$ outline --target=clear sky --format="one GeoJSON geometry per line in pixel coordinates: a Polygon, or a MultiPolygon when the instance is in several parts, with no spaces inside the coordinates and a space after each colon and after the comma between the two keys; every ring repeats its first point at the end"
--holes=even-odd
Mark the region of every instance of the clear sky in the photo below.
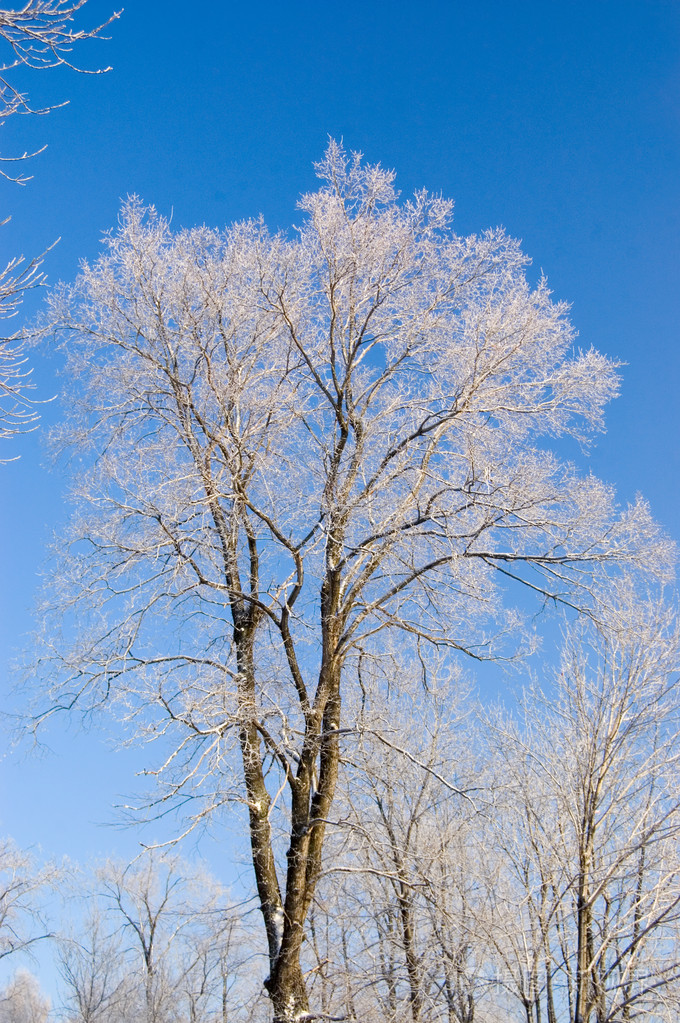
{"type": "MultiPolygon", "coordinates": [[[[622,395],[610,408],[607,433],[580,463],[616,486],[623,504],[641,490],[672,538],[680,540],[678,415],[680,292],[680,4],[675,0],[515,0],[408,0],[254,2],[129,0],[124,15],[107,30],[111,40],[88,44],[73,55],[85,67],[113,65],[108,75],[86,76],[64,70],[21,78],[37,103],[71,102],[45,118],[14,118],[0,130],[0,155],[49,146],[30,166],[35,178],[24,188],[0,181],[1,218],[10,213],[13,221],[0,232],[1,255],[36,254],[61,237],[45,263],[51,281],[74,278],[79,258],[95,258],[103,231],[114,225],[122,197],[134,192],[182,226],[219,225],[261,213],[271,226],[285,228],[299,218],[294,206],[299,193],[316,187],[312,166],[331,135],[395,171],[403,194],[423,186],[456,199],[456,229],[464,234],[500,224],[523,241],[535,274],[545,271],[556,298],[570,301],[580,343],[624,362],[622,395]]],[[[107,749],[99,735],[61,729],[51,735],[56,754],[37,760],[8,753],[1,765],[0,831],[52,855],[80,859],[109,850],[128,855],[139,836],[102,827],[118,794],[134,791],[138,753],[107,749]]],[[[0,629],[0,684],[10,689],[9,663],[29,641],[32,602],[49,535],[64,516],[59,475],[47,470],[38,432],[13,445],[22,460],[0,468],[0,523],[3,541],[0,629]]],[[[57,390],[53,363],[36,354],[36,381],[43,398],[57,390]]],[[[80,20],[90,25],[109,16],[116,0],[89,0],[80,20]]],[[[45,425],[59,415],[56,402],[45,409],[45,425]]]]}

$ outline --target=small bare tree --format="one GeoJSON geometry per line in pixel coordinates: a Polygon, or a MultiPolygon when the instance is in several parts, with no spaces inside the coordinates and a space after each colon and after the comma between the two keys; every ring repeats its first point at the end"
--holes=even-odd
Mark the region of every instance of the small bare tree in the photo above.
{"type": "MultiPolygon", "coordinates": [[[[77,921],[59,943],[59,967],[65,986],[64,1002],[69,1023],[120,1023],[133,1018],[149,1023],[224,1023],[235,1014],[245,1015],[244,1005],[253,997],[252,971],[246,964],[253,951],[239,908],[230,905],[225,891],[210,877],[173,855],[151,854],[129,866],[109,862],[99,868],[91,885],[85,885],[89,911],[81,925],[77,921]]],[[[83,892],[82,878],[78,887],[83,892]]]]}
{"type": "Polygon", "coordinates": [[[0,1023],[47,1023],[50,1007],[50,1001],[42,992],[37,978],[25,969],[16,973],[6,988],[0,992],[0,1023]]]}
{"type": "Polygon", "coordinates": [[[68,1023],[123,1023],[134,1011],[134,990],[128,970],[120,930],[111,928],[100,906],[96,905],[88,911],[85,919],[68,935],[61,935],[58,941],[57,961],[64,987],[65,1012],[68,1023]]]}
{"type": "Polygon", "coordinates": [[[616,390],[615,368],[596,352],[575,353],[565,306],[552,303],[545,281],[530,288],[520,247],[500,230],[462,239],[450,231],[451,203],[422,193],[400,204],[390,172],[349,157],[332,141],[318,170],[325,184],[300,202],[304,221],[294,239],[270,235],[260,220],[218,232],[203,228],[173,234],[165,220],[131,200],[104,256],[53,297],[52,323],[69,338],[72,419],[60,434],[65,447],[74,443],[87,462],[74,481],[77,509],[53,593],[65,630],[43,611],[54,707],[98,706],[112,695],[146,735],[169,743],[157,774],[165,801],[191,793],[195,822],[237,798],[247,807],[253,867],[269,951],[268,987],[277,1023],[312,1017],[300,961],[307,917],[318,881],[345,733],[357,723],[343,714],[343,700],[359,685],[384,685],[383,655],[393,636],[405,653],[419,644],[483,659],[513,652],[503,638],[519,636],[518,614],[503,604],[503,584],[516,583],[545,601],[562,600],[589,607],[593,575],[633,562],[663,571],[665,552],[642,502],[619,516],[610,489],[561,462],[545,448],[546,436],[585,436],[600,424],[603,406],[616,390]],[[57,646],[53,637],[67,635],[76,643],[57,646]]]}

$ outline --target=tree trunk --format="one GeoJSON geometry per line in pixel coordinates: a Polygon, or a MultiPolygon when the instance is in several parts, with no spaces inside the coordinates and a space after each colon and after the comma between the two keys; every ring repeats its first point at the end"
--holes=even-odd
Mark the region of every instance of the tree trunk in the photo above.
{"type": "Polygon", "coordinates": [[[409,998],[413,1023],[420,1023],[422,1004],[422,981],[419,961],[415,944],[415,938],[413,922],[413,914],[408,891],[405,885],[402,881],[398,900],[402,931],[403,947],[409,981],[409,998]]]}
{"type": "Polygon", "coordinates": [[[304,979],[299,960],[299,947],[296,954],[279,957],[272,973],[265,983],[273,1007],[273,1023],[295,1023],[301,1015],[309,1011],[309,1006],[304,979]]]}

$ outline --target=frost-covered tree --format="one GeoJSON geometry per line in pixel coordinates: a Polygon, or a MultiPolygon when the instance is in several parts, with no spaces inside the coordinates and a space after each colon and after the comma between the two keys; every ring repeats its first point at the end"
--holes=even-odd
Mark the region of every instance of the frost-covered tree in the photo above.
{"type": "Polygon", "coordinates": [[[328,839],[327,864],[309,916],[307,957],[313,993],[327,1016],[387,1023],[481,1023],[499,1018],[498,1006],[488,998],[489,955],[480,916],[478,861],[490,831],[484,773],[487,750],[476,738],[474,704],[459,681],[453,694],[447,674],[430,673],[431,685],[414,699],[414,686],[406,685],[401,666],[389,701],[365,699],[360,713],[366,723],[343,753],[345,764],[337,800],[338,825],[328,839]]]}
{"type": "Polygon", "coordinates": [[[0,1023],[46,1023],[50,1009],[50,1002],[41,991],[39,983],[35,976],[26,970],[20,970],[14,976],[5,989],[0,992],[0,1023]]]}
{"type": "Polygon", "coordinates": [[[497,720],[490,733],[497,750],[498,781],[494,798],[495,838],[490,848],[488,889],[493,906],[488,933],[496,950],[499,976],[521,1005],[526,1023],[563,1020],[572,1023],[618,1023],[631,1020],[669,1021],[677,1018],[680,1006],[680,797],[678,791],[678,758],[680,754],[680,652],[674,614],[637,600],[635,592],[619,592],[620,603],[605,613],[606,631],[583,622],[569,632],[554,688],[528,693],[522,725],[497,720]]]}
{"type": "Polygon", "coordinates": [[[357,722],[343,712],[344,695],[358,686],[383,686],[382,652],[394,645],[407,660],[429,645],[483,659],[518,652],[520,624],[505,589],[588,608],[593,577],[636,562],[655,572],[665,561],[644,503],[618,514],[611,489],[550,453],[550,438],[586,436],[601,425],[603,407],[617,389],[615,368],[596,351],[576,352],[565,305],[553,303],[544,279],[530,286],[521,247],[499,229],[463,239],[451,231],[452,203],[423,193],[400,202],[392,173],[347,155],[333,141],[317,169],[324,185],[301,199],[302,223],[291,237],[270,234],[260,219],[219,231],[202,228],[173,233],[164,218],[130,200],[103,256],[53,297],[51,321],[66,343],[72,414],[60,434],[64,448],[75,447],[74,514],[51,591],[60,626],[45,607],[46,640],[40,656],[49,673],[54,707],[92,709],[113,697],[122,714],[165,748],[156,771],[162,800],[187,797],[196,822],[237,798],[247,809],[253,868],[269,951],[268,987],[277,1023],[304,1018],[310,1010],[300,959],[306,921],[319,876],[345,735],[357,722]]]}
{"type": "Polygon", "coordinates": [[[72,928],[70,933],[61,935],[58,940],[57,962],[63,985],[64,1015],[68,1023],[122,1023],[133,1011],[134,985],[130,982],[120,929],[112,927],[99,906],[92,906],[77,928],[72,928]]]}
{"type": "Polygon", "coordinates": [[[218,1023],[233,1018],[252,1018],[252,969],[247,965],[253,949],[240,911],[231,905],[225,891],[209,876],[173,855],[149,855],[129,866],[109,862],[100,867],[92,879],[78,878],[78,891],[87,898],[87,912],[82,920],[75,920],[59,942],[58,962],[64,987],[64,1009],[68,1023],[121,1023],[133,1019],[146,1023],[218,1023]]]}
{"type": "Polygon", "coordinates": [[[568,627],[559,671],[525,693],[521,715],[456,713],[433,695],[433,685],[446,694],[445,679],[430,673],[429,694],[414,704],[395,692],[404,686],[403,672],[395,671],[388,717],[366,697],[362,711],[369,724],[344,751],[346,766],[338,799],[338,824],[328,843],[328,861],[308,923],[307,963],[318,1003],[327,1015],[389,1023],[474,1023],[502,1019],[515,1023],[618,1023],[642,1019],[652,1023],[671,1023],[680,1013],[680,798],[678,794],[678,757],[680,753],[680,650],[676,611],[645,600],[634,588],[612,587],[597,624],[583,620],[568,627]]]}

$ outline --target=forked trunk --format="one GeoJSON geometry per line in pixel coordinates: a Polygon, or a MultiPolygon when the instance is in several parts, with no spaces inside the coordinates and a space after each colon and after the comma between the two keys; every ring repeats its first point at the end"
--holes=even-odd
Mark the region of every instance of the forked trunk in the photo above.
{"type": "Polygon", "coordinates": [[[291,792],[290,844],[288,849],[285,887],[279,883],[269,818],[272,801],[265,780],[261,738],[256,717],[256,693],[253,651],[254,632],[252,628],[235,628],[234,634],[239,672],[239,705],[242,721],[240,735],[243,769],[248,801],[251,845],[257,889],[269,945],[269,976],[264,983],[272,1005],[274,1023],[293,1023],[310,1012],[300,959],[305,923],[320,873],[325,827],[333,801],[338,776],[341,662],[336,656],[339,627],[336,618],[336,604],[324,617],[324,646],[315,705],[305,707],[305,731],[296,775],[287,777],[291,792]]]}

